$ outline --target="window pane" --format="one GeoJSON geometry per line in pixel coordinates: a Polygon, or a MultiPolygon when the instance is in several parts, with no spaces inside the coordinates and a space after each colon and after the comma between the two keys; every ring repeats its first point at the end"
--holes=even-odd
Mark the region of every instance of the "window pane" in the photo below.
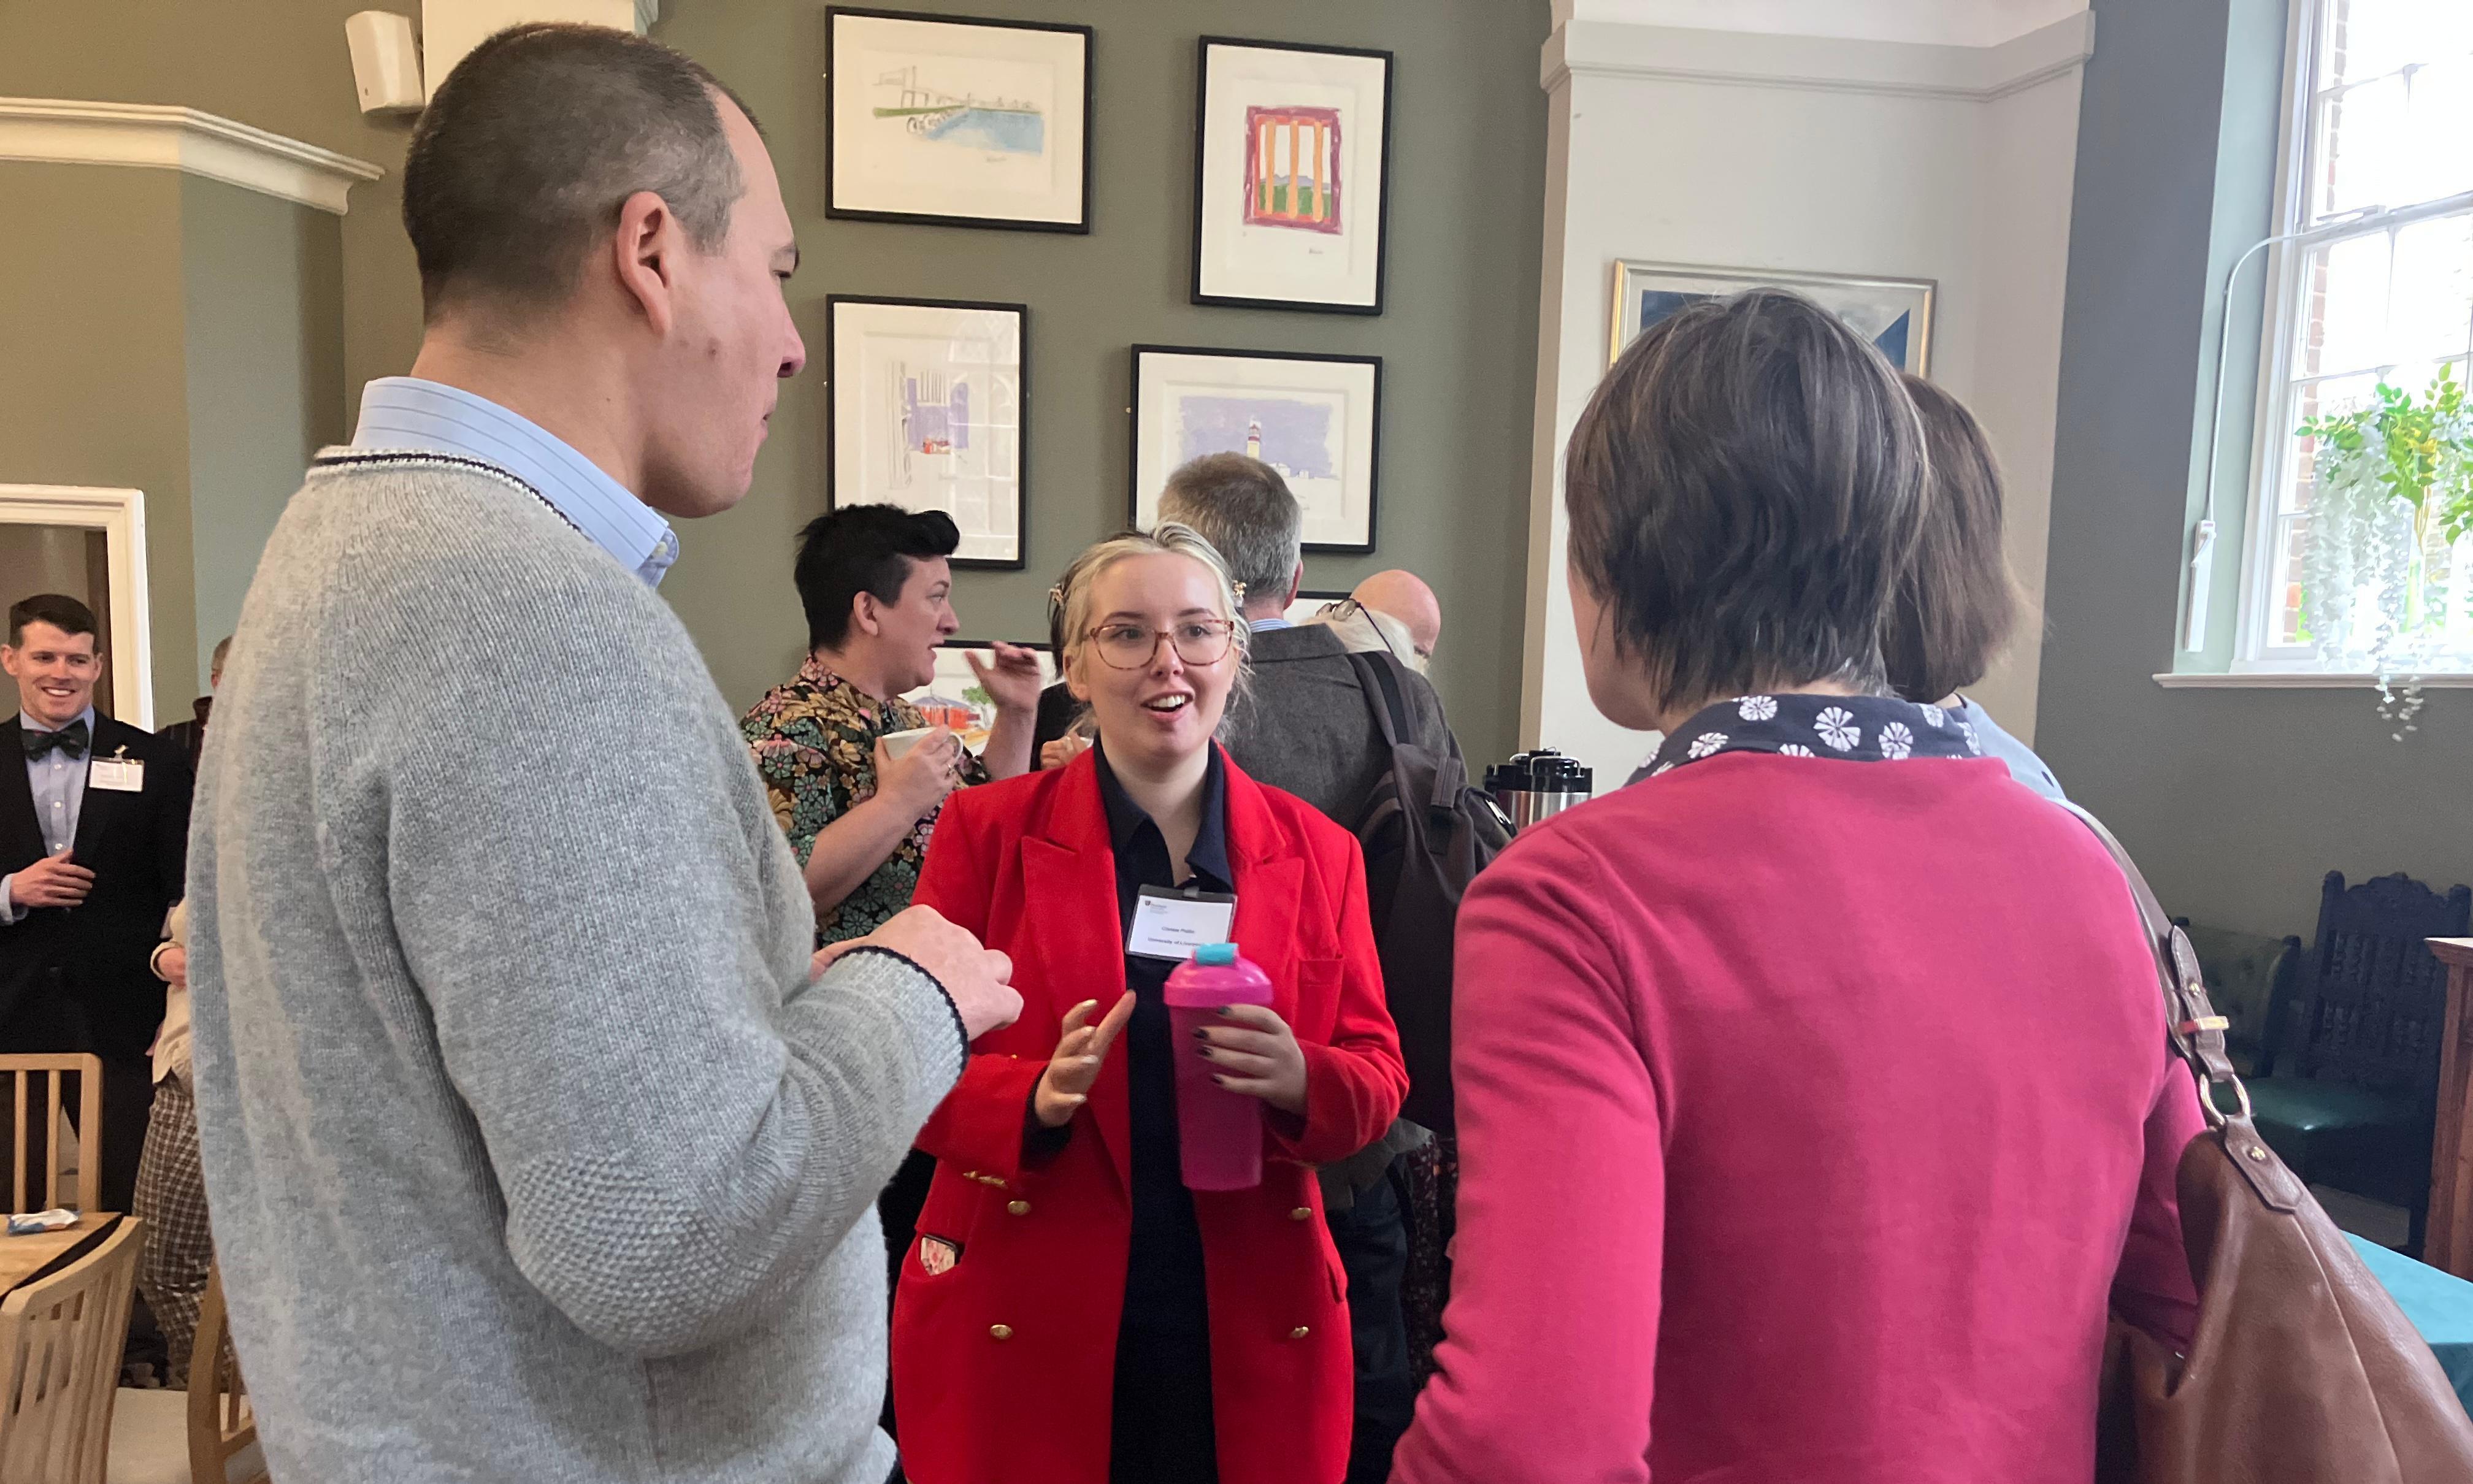
{"type": "Polygon", "coordinates": [[[2297,375],[2316,376],[2351,372],[2379,367],[2386,359],[2389,240],[2384,231],[2341,240],[2313,250],[2305,261],[2297,375]]]}
{"type": "Polygon", "coordinates": [[[2396,233],[2390,320],[2392,345],[2383,359],[2394,362],[2430,361],[2464,354],[2473,329],[2473,213],[2415,223],[2396,233]]]}
{"type": "Polygon", "coordinates": [[[2321,218],[2365,206],[2401,204],[2406,199],[2397,194],[2410,172],[2404,161],[2410,151],[2406,82],[2401,76],[2371,83],[2322,101],[2320,152],[2314,167],[2318,203],[2316,215],[2321,218]]]}
{"type": "Polygon", "coordinates": [[[2285,515],[2308,511],[2315,489],[2317,439],[2298,437],[2297,430],[2307,421],[2317,417],[2340,414],[2366,404],[2373,398],[2378,378],[2373,373],[2295,385],[2286,426],[2293,438],[2279,511],[2285,515]]]}
{"type": "MultiPolygon", "coordinates": [[[[2432,64],[2413,73],[2411,84],[2411,131],[2395,177],[2400,201],[2430,201],[2473,188],[2473,55],[2432,64]]],[[[2463,13],[2473,16],[2473,0],[2462,6],[2463,13]]]]}
{"type": "Polygon", "coordinates": [[[2288,645],[2311,643],[2304,611],[2303,551],[2309,528],[2308,516],[2286,517],[2278,522],[2278,537],[2273,550],[2277,553],[2276,615],[2271,624],[2272,643],[2288,645]]]}
{"type": "Polygon", "coordinates": [[[2413,61],[2424,61],[2473,49],[2473,11],[2461,0],[2324,0],[2320,86],[2389,74],[2413,61]]]}

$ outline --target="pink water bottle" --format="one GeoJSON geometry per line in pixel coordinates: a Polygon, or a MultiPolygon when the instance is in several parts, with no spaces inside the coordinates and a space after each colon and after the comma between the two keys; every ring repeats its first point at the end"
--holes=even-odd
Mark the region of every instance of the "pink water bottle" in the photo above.
{"type": "Polygon", "coordinates": [[[1163,996],[1170,1012],[1175,1057],[1182,1177],[1187,1187],[1203,1191],[1252,1188],[1261,1181],[1262,1104],[1260,1099],[1222,1089],[1213,1082],[1214,1064],[1199,1055],[1196,1028],[1227,1023],[1217,1013],[1224,1005],[1271,1005],[1272,984],[1260,968],[1239,956],[1233,943],[1199,946],[1190,961],[1170,971],[1163,996]]]}

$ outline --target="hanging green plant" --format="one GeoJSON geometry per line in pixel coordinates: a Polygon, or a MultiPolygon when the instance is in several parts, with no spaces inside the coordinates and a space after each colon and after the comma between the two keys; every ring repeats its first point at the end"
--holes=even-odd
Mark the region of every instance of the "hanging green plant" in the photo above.
{"type": "Polygon", "coordinates": [[[2451,367],[2442,367],[2421,396],[2381,381],[2366,403],[2306,420],[2295,435],[2317,441],[2315,487],[2303,557],[2303,630],[2330,668],[2364,664],[2378,677],[2382,714],[2396,724],[2399,739],[2423,703],[2418,675],[2463,643],[2462,630],[2473,618],[2457,546],[2473,528],[2473,410],[2451,367]]]}

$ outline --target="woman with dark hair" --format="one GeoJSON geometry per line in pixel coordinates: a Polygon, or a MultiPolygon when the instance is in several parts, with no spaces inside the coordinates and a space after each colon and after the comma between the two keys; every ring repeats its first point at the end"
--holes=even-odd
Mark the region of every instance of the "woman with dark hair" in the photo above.
{"type": "Polygon", "coordinates": [[[1453,1292],[1436,1376],[1396,1457],[1394,1483],[1726,1479],[1732,1484],[2081,1484],[2093,1474],[2098,1378],[2109,1304],[2167,1337],[2184,1339],[2196,1306],[2173,1194],[2178,1155],[2203,1124],[2191,1080],[2167,1063],[2156,981],[2122,874],[2083,825],[2013,786],[1946,712],[1886,694],[1880,636],[1924,515],[1925,437],[1893,368],[1838,320],[1792,294],[1765,290],[1688,308],[1645,333],[1606,376],[1569,441],[1570,584],[1591,699],[1611,721],[1667,734],[1650,777],[1523,833],[1469,891],[1458,922],[1454,1065],[1461,1163],[1453,1292]]]}
{"type": "Polygon", "coordinates": [[[1921,418],[1932,474],[1920,536],[1898,592],[1883,643],[1888,683],[1894,692],[1910,701],[1937,704],[1988,754],[2001,759],[2020,783],[2058,802],[2067,800],[2053,772],[2029,747],[1999,726],[1983,708],[1958,692],[1981,680],[2013,631],[2020,608],[2017,586],[2003,551],[2004,486],[1988,437],[1969,410],[1950,394],[1918,375],[1902,377],[1921,418]]]}

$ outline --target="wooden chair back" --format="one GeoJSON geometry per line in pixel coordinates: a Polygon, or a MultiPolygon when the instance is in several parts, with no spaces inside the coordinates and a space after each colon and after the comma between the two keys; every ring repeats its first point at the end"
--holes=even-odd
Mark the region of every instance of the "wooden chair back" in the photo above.
{"type": "Polygon", "coordinates": [[[97,1056],[81,1053],[0,1055],[0,1108],[14,1115],[8,1124],[11,1212],[42,1210],[68,1203],[63,1189],[60,1130],[63,1101],[63,1077],[77,1075],[77,1185],[74,1194],[82,1210],[99,1208],[89,1195],[100,1174],[102,1064],[97,1056]]]}
{"type": "Polygon", "coordinates": [[[124,1217],[93,1251],[50,1276],[21,1284],[0,1302],[0,1484],[102,1484],[142,1240],[141,1222],[124,1217]]]}
{"type": "Polygon", "coordinates": [[[2445,973],[2425,940],[2464,935],[2473,910],[2473,889],[2459,884],[2443,896],[2402,874],[2377,877],[2348,889],[2341,872],[2332,872],[2324,878],[2318,927],[2311,957],[2308,1016],[2300,1074],[2435,1102],[2445,1017],[2445,973]]]}
{"type": "Polygon", "coordinates": [[[191,1364],[188,1396],[188,1441],[192,1478],[200,1484],[258,1484],[268,1478],[260,1451],[252,1451],[253,1467],[235,1473],[234,1456],[252,1449],[258,1434],[231,1343],[220,1267],[213,1269],[203,1300],[191,1364]]]}

